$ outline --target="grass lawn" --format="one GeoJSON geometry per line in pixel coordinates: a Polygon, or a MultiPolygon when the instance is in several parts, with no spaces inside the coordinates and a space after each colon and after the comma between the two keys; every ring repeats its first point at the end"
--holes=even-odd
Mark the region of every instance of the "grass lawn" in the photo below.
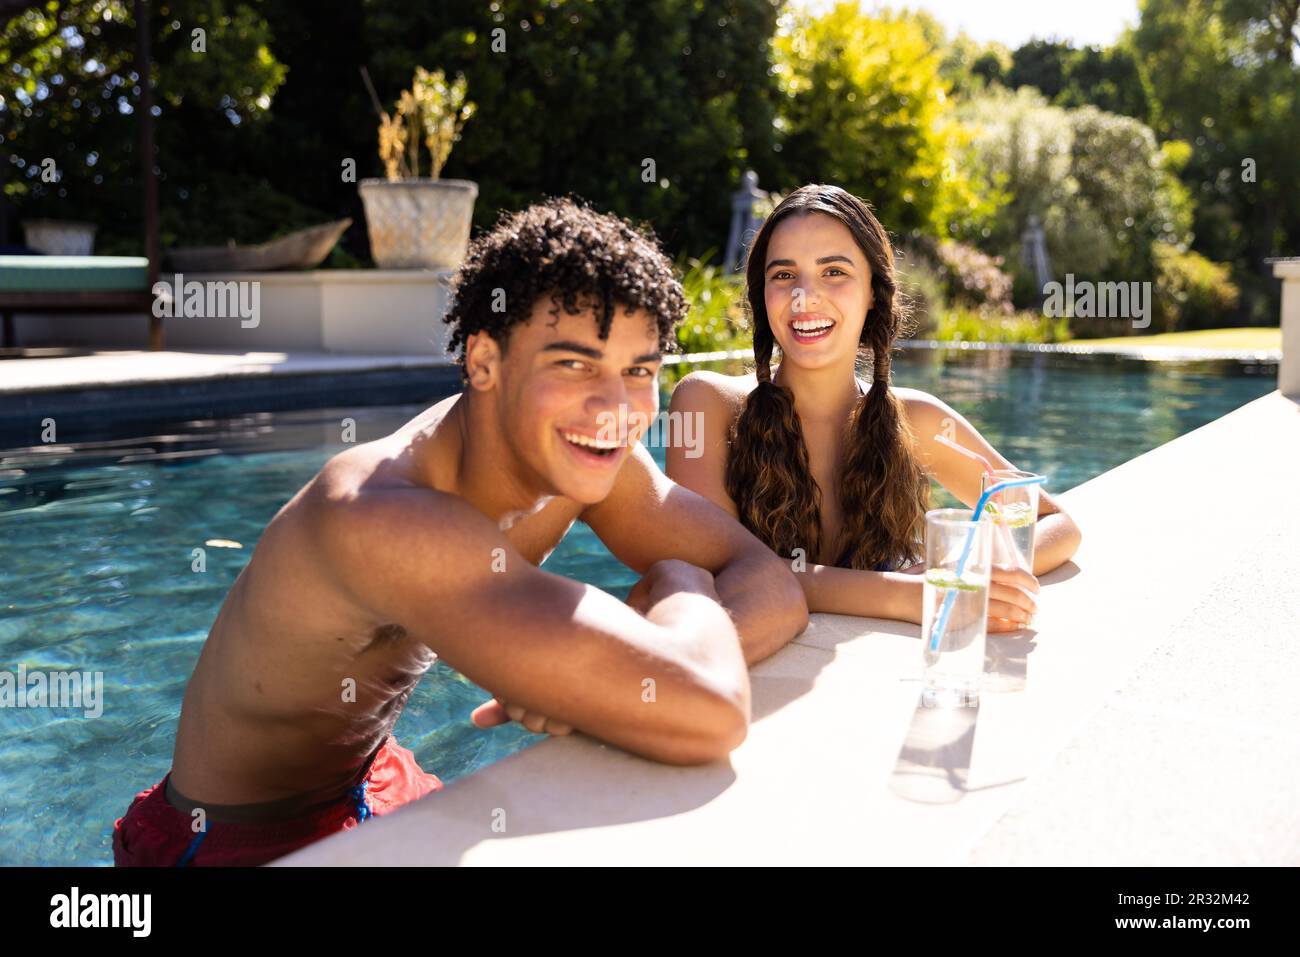
{"type": "Polygon", "coordinates": [[[1072,339],[1070,343],[1082,345],[1109,345],[1142,347],[1157,346],[1235,350],[1280,350],[1282,346],[1281,329],[1277,327],[1245,327],[1201,330],[1160,334],[1145,336],[1131,336],[1096,339],[1072,339]]]}

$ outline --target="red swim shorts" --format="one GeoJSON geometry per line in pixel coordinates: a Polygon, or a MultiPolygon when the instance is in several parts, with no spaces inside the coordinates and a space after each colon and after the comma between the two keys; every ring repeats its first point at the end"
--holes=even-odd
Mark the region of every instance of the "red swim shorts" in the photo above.
{"type": "Polygon", "coordinates": [[[361,784],[332,803],[290,819],[251,823],[209,821],[205,830],[195,833],[192,816],[171,805],[165,795],[170,772],[157,784],[137,794],[124,816],[115,822],[113,837],[114,862],[118,866],[254,866],[273,861],[333,833],[350,830],[370,816],[385,814],[444,786],[435,775],[422,771],[410,750],[402,748],[390,734],[375,755],[361,784]]]}

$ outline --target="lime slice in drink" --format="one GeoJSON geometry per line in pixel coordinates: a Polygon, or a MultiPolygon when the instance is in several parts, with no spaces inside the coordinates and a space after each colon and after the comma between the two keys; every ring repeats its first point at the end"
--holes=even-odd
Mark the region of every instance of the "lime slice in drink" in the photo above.
{"type": "Polygon", "coordinates": [[[1034,523],[1035,517],[1030,508],[1030,502],[1014,502],[1000,507],[992,501],[985,503],[984,511],[996,521],[1010,528],[1023,527],[1034,523]]]}
{"type": "Polygon", "coordinates": [[[1027,526],[1034,523],[1035,517],[1032,512],[1029,502],[1016,502],[1006,506],[1003,512],[1003,520],[1008,527],[1014,528],[1027,526]]]}
{"type": "Polygon", "coordinates": [[[976,591],[985,583],[981,580],[970,576],[958,577],[955,570],[950,569],[939,568],[927,570],[925,578],[927,582],[935,587],[943,589],[952,589],[964,591],[976,591]]]}

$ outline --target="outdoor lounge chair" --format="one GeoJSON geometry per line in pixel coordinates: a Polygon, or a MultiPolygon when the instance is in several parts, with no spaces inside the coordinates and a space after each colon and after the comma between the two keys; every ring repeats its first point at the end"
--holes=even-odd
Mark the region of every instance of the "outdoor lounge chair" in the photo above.
{"type": "Polygon", "coordinates": [[[80,256],[39,256],[0,256],[0,314],[3,331],[0,343],[6,348],[14,345],[13,312],[147,312],[150,318],[150,349],[162,349],[162,320],[152,314],[151,274],[149,258],[140,257],[80,256]]]}

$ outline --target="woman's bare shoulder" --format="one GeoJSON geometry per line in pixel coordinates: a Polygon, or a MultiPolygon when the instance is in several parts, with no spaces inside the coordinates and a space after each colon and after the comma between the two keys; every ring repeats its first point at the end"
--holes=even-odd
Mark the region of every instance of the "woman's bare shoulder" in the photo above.
{"type": "Polygon", "coordinates": [[[938,398],[931,394],[914,388],[891,386],[890,391],[906,405],[918,407],[925,406],[942,406],[943,404],[938,398]]]}
{"type": "Polygon", "coordinates": [[[928,421],[954,415],[954,411],[945,403],[934,395],[917,389],[891,386],[890,390],[901,403],[905,414],[909,420],[917,420],[928,421]]]}
{"type": "Polygon", "coordinates": [[[678,405],[723,404],[738,409],[757,384],[756,376],[752,373],[740,375],[729,375],[709,370],[696,370],[684,377],[674,388],[674,403],[678,405]]]}

